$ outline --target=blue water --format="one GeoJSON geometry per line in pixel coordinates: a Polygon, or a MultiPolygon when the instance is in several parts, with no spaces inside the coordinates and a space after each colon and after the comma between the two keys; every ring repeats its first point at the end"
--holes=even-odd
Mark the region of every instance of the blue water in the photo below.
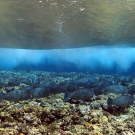
{"type": "Polygon", "coordinates": [[[101,74],[134,74],[135,64],[135,48],[112,48],[90,47],[88,48],[67,49],[47,50],[35,50],[15,49],[0,49],[0,70],[28,70],[32,68],[34,70],[50,71],[59,72],[88,72],[91,74],[96,74],[94,73],[101,74]]]}

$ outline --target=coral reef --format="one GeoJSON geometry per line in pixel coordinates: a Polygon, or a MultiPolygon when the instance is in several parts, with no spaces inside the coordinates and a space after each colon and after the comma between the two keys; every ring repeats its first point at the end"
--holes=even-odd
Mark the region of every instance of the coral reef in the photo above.
{"type": "MultiPolygon", "coordinates": [[[[121,95],[121,94],[112,93],[103,94],[101,89],[95,89],[95,94],[93,98],[88,101],[74,100],[67,102],[64,101],[64,93],[67,88],[72,92],[77,89],[74,83],[76,81],[80,87],[88,86],[102,88],[108,86],[108,82],[111,83],[122,84],[128,88],[134,86],[135,78],[131,76],[125,76],[125,77],[117,75],[113,76],[109,75],[91,75],[80,73],[62,73],[40,72],[33,71],[27,72],[11,72],[1,71],[0,74],[1,81],[0,85],[1,85],[0,91],[4,98],[6,93],[10,96],[6,98],[12,101],[10,101],[3,99],[0,103],[0,135],[135,135],[135,108],[134,104],[130,106],[122,107],[113,105],[112,109],[108,108],[107,101],[108,97],[115,99],[121,95]],[[42,92],[40,95],[40,89],[36,92],[37,84],[41,87],[45,87],[43,94],[46,95],[45,93],[49,88],[49,93],[46,97],[42,98],[31,98],[31,94],[26,100],[20,101],[21,95],[14,93],[11,97],[9,93],[18,91],[22,92],[29,92],[36,91],[32,93],[36,95],[36,94],[42,97],[42,92]],[[20,84],[14,82],[14,76],[18,76],[18,80],[22,79],[20,84]],[[70,78],[74,75],[74,80],[70,78]],[[74,82],[72,86],[70,82],[74,82]],[[11,100],[13,99],[17,99],[16,101],[11,100]],[[31,89],[29,91],[29,85],[31,89]],[[97,82],[92,83],[96,80],[97,82]],[[15,96],[19,96],[18,98],[15,96]]],[[[131,94],[135,92],[134,89],[131,89],[131,94]]]]}
{"type": "Polygon", "coordinates": [[[57,94],[55,95],[50,95],[49,97],[37,99],[25,100],[27,101],[12,102],[4,100],[0,103],[0,134],[3,135],[59,135],[107,135],[105,134],[112,135],[134,135],[135,129],[135,107],[133,106],[127,108],[122,112],[119,111],[110,113],[102,109],[98,104],[103,104],[107,97],[104,95],[97,97],[101,100],[98,100],[103,102],[99,102],[96,100],[92,102],[83,102],[76,104],[64,103],[63,98],[64,94],[57,94]],[[93,107],[93,102],[98,105],[94,108],[93,107]]]}

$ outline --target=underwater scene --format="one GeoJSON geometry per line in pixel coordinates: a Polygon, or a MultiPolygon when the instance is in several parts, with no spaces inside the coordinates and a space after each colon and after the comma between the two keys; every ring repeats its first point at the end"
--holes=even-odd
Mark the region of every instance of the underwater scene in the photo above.
{"type": "Polygon", "coordinates": [[[59,0],[0,0],[0,135],[135,135],[135,0],[59,0]]]}

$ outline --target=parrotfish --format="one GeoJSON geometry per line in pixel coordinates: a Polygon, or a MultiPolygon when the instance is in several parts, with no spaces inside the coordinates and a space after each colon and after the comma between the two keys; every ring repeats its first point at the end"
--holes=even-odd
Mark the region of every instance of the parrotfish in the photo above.
{"type": "Polygon", "coordinates": [[[122,85],[111,85],[109,86],[104,89],[104,93],[108,93],[121,94],[127,94],[128,92],[127,87],[122,85]]]}
{"type": "Polygon", "coordinates": [[[107,101],[108,106],[111,107],[109,106],[115,105],[119,106],[124,107],[131,105],[135,104],[134,103],[134,97],[130,95],[121,95],[121,96],[115,99],[114,100],[109,97],[107,101]]]}
{"type": "Polygon", "coordinates": [[[81,100],[90,100],[95,94],[93,89],[89,90],[91,89],[84,88],[80,88],[82,89],[79,89],[71,93],[67,92],[65,94],[64,101],[69,101],[70,99],[81,100]]]}

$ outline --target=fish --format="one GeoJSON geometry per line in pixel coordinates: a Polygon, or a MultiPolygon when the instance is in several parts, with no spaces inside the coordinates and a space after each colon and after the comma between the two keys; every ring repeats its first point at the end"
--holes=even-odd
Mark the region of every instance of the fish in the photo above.
{"type": "Polygon", "coordinates": [[[135,95],[135,85],[134,85],[128,88],[128,94],[133,95],[135,95]]]}
{"type": "Polygon", "coordinates": [[[0,101],[4,100],[3,99],[11,101],[19,101],[24,100],[31,99],[31,95],[29,87],[28,89],[24,88],[26,89],[14,90],[12,90],[5,94],[0,93],[0,101]]]}
{"type": "Polygon", "coordinates": [[[122,85],[111,85],[107,87],[104,89],[104,94],[107,93],[121,94],[127,94],[128,92],[127,87],[122,85]]]}
{"type": "Polygon", "coordinates": [[[106,87],[111,85],[111,83],[105,80],[100,80],[96,82],[95,82],[88,86],[88,88],[99,87],[105,88],[106,87]]]}
{"type": "Polygon", "coordinates": [[[37,77],[23,77],[25,78],[20,78],[20,82],[25,84],[28,85],[32,85],[30,86],[34,85],[32,86],[36,85],[39,85],[41,82],[39,78],[37,77]]]}
{"type": "MultiPolygon", "coordinates": [[[[62,91],[64,90],[62,89],[57,89],[58,87],[60,85],[56,83],[57,82],[53,80],[49,80],[44,82],[43,82],[38,86],[40,87],[44,87],[42,88],[46,89],[50,91],[50,94],[56,94],[61,92],[62,91]],[[57,92],[57,90],[58,90],[58,91],[57,92]]],[[[59,87],[59,88],[63,88],[61,87],[59,87]]],[[[65,87],[65,86],[64,85],[64,87],[65,87]]]]}
{"type": "Polygon", "coordinates": [[[4,100],[3,99],[11,101],[19,101],[26,100],[34,98],[41,98],[46,97],[50,95],[50,90],[49,88],[45,88],[36,86],[32,87],[30,86],[26,86],[28,87],[24,87],[17,90],[12,90],[8,92],[5,94],[0,93],[0,101],[4,100]]]}
{"type": "Polygon", "coordinates": [[[77,83],[73,82],[69,82],[67,86],[67,91],[69,92],[73,92],[77,90],[78,88],[79,90],[79,85],[78,87],[77,83]]]}
{"type": "Polygon", "coordinates": [[[94,97],[95,94],[93,89],[89,90],[91,89],[85,88],[81,88],[71,93],[67,92],[65,93],[64,100],[66,102],[70,100],[70,99],[81,100],[89,100],[94,97]]]}
{"type": "Polygon", "coordinates": [[[53,88],[57,86],[59,84],[55,84],[57,83],[53,80],[48,80],[40,83],[40,87],[44,87],[44,88],[53,86],[53,88]]]}
{"type": "Polygon", "coordinates": [[[31,98],[39,98],[48,97],[50,94],[50,89],[49,88],[37,87],[36,86],[30,90],[31,98]]]}
{"type": "Polygon", "coordinates": [[[112,106],[113,105],[120,106],[121,107],[125,107],[131,105],[135,104],[134,103],[134,97],[130,95],[122,95],[117,98],[115,99],[114,100],[109,97],[107,101],[108,107],[112,106]]]}
{"type": "MultiPolygon", "coordinates": [[[[51,89],[51,94],[65,93],[67,89],[68,82],[67,81],[63,81],[65,82],[61,82],[60,84],[53,85],[56,86],[51,89]]],[[[52,86],[51,85],[51,87],[52,87],[52,86]]]]}
{"type": "Polygon", "coordinates": [[[105,80],[102,80],[98,81],[89,85],[88,83],[84,86],[88,86],[85,88],[94,89],[95,95],[100,95],[104,93],[104,88],[110,85],[111,84],[107,81],[105,80]]]}
{"type": "Polygon", "coordinates": [[[103,87],[94,87],[89,89],[93,89],[96,96],[104,94],[104,90],[103,87]]]}
{"type": "Polygon", "coordinates": [[[88,86],[100,80],[99,79],[98,77],[85,76],[87,77],[83,77],[76,80],[76,83],[79,85],[77,86],[88,88],[88,86]]]}
{"type": "Polygon", "coordinates": [[[0,76],[0,87],[7,87],[16,86],[20,85],[20,79],[18,77],[10,76],[0,76]]]}
{"type": "Polygon", "coordinates": [[[74,90],[77,90],[78,86],[76,84],[65,81],[61,83],[51,90],[52,95],[53,94],[64,93],[67,91],[70,92],[76,91],[74,90]]]}
{"type": "Polygon", "coordinates": [[[111,84],[114,85],[115,83],[115,85],[119,83],[119,80],[114,76],[108,76],[103,79],[107,81],[111,84]]]}
{"type": "Polygon", "coordinates": [[[122,85],[127,86],[128,84],[126,83],[131,83],[133,81],[134,77],[133,75],[129,76],[125,76],[121,77],[120,81],[122,85]]]}

